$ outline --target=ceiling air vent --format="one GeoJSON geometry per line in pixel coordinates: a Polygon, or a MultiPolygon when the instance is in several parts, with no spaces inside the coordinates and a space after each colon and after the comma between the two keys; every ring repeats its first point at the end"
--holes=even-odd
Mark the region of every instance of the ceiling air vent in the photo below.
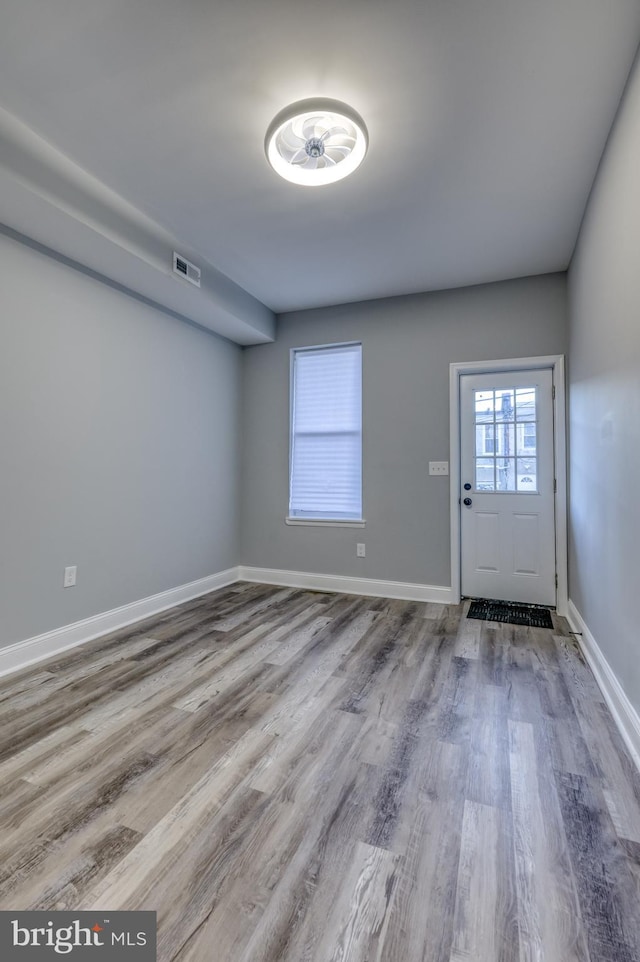
{"type": "Polygon", "coordinates": [[[173,271],[195,286],[200,288],[201,284],[201,270],[185,258],[173,251],[173,271]]]}

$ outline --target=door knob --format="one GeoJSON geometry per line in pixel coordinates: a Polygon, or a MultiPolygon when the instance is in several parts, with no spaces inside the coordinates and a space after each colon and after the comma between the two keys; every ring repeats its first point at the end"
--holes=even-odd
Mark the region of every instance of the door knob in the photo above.
{"type": "Polygon", "coordinates": [[[471,490],[472,485],[468,482],[464,484],[464,489],[467,491],[471,490]]]}
{"type": "Polygon", "coordinates": [[[472,499],[468,497],[465,497],[463,500],[464,505],[468,507],[469,505],[470,507],[472,503],[472,499]]]}

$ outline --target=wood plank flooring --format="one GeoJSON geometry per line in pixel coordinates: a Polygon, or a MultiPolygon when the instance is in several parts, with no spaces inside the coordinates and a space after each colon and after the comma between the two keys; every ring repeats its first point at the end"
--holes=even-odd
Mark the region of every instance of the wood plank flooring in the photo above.
{"type": "Polygon", "coordinates": [[[640,779],[564,620],[554,616],[555,631],[466,620],[466,605],[444,606],[238,584],[185,604],[0,682],[0,909],[150,909],[158,911],[158,959],[169,962],[634,962],[640,961],[640,779]]]}

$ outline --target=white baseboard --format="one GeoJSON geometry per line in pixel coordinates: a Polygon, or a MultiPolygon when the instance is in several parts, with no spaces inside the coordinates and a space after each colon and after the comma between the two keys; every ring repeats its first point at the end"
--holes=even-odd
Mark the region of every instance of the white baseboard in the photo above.
{"type": "Polygon", "coordinates": [[[407,583],[243,566],[238,566],[206,577],[16,643],[0,650],[0,677],[13,673],[106,634],[134,623],[187,601],[241,580],[252,582],[350,594],[448,604],[454,602],[452,588],[407,583]]]}
{"type": "Polygon", "coordinates": [[[577,639],[600,688],[622,737],[638,769],[640,770],[640,717],[625,693],[620,683],[580,613],[573,602],[569,599],[567,617],[573,631],[580,633],[577,639]]]}
{"type": "Polygon", "coordinates": [[[131,624],[197,597],[226,586],[238,580],[238,568],[234,567],[171,589],[14,644],[0,650],[0,677],[9,674],[82,644],[95,638],[131,624]]]}
{"type": "Polygon", "coordinates": [[[240,580],[281,586],[405,600],[449,604],[454,602],[452,587],[436,586],[333,575],[246,566],[240,566],[239,571],[240,580]]]}

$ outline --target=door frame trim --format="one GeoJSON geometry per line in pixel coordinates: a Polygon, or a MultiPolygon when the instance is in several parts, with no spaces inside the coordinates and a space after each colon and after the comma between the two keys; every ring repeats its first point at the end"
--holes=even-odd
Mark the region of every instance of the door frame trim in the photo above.
{"type": "Polygon", "coordinates": [[[516,372],[537,369],[551,369],[555,395],[553,403],[554,429],[554,455],[556,490],[554,499],[555,517],[555,543],[557,583],[556,606],[558,614],[566,616],[568,611],[567,507],[566,395],[564,354],[533,357],[504,359],[475,362],[459,362],[450,364],[450,507],[452,603],[459,603],[461,595],[461,524],[460,485],[461,481],[460,446],[460,377],[469,374],[516,372]]]}

